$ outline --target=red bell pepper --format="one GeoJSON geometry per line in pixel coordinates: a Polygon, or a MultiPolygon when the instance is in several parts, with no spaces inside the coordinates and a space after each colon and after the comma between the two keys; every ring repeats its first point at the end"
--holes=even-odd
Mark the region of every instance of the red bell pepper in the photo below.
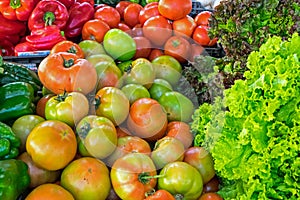
{"type": "Polygon", "coordinates": [[[26,24],[22,22],[19,21],[6,19],[1,13],[0,16],[0,34],[3,35],[13,35],[24,36],[27,30],[26,24]]]}
{"type": "Polygon", "coordinates": [[[94,7],[90,4],[87,2],[85,2],[81,3],[77,2],[70,7],[69,12],[69,19],[68,21],[64,33],[65,31],[65,36],[68,38],[74,38],[81,35],[81,32],[84,24],[88,21],[94,18],[94,7]]]}
{"type": "Polygon", "coordinates": [[[3,15],[4,17],[8,19],[13,20],[27,21],[32,11],[36,5],[37,4],[37,0],[1,0],[0,3],[0,11],[3,15]]]}
{"type": "Polygon", "coordinates": [[[94,8],[95,2],[94,0],[76,0],[76,2],[83,3],[83,2],[87,2],[93,6],[94,8]]]}
{"type": "Polygon", "coordinates": [[[58,26],[52,25],[51,26],[47,26],[40,29],[34,29],[32,30],[30,35],[28,36],[26,36],[26,41],[33,47],[38,50],[51,50],[52,47],[57,43],[66,39],[62,33],[58,26]]]}
{"type": "Polygon", "coordinates": [[[21,52],[25,52],[36,51],[37,49],[32,46],[29,42],[26,41],[24,42],[19,43],[15,46],[14,51],[14,55],[17,56],[19,56],[17,55],[21,52]]]}
{"type": "Polygon", "coordinates": [[[68,10],[76,1],[77,0],[75,0],[58,0],[65,5],[68,10]]]}
{"type": "Polygon", "coordinates": [[[45,26],[54,25],[58,26],[63,31],[65,27],[68,19],[69,18],[68,11],[65,5],[57,0],[43,0],[39,2],[38,3],[32,12],[28,20],[28,26],[29,30],[38,29],[44,28],[45,26]]]}
{"type": "Polygon", "coordinates": [[[3,40],[7,40],[9,41],[14,45],[18,44],[20,41],[20,36],[13,34],[8,34],[0,33],[0,38],[1,42],[3,40]]]}
{"type": "Polygon", "coordinates": [[[0,40],[0,55],[3,56],[13,56],[14,54],[14,46],[10,41],[6,40],[0,40]]]}

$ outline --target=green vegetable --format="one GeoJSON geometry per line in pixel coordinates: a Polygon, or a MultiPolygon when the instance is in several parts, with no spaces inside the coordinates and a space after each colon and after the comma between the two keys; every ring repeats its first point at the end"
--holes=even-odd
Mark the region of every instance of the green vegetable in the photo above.
{"type": "Polygon", "coordinates": [[[296,33],[287,41],[282,41],[281,37],[274,36],[261,46],[259,50],[251,53],[248,58],[247,66],[249,70],[244,73],[245,80],[237,80],[231,88],[224,91],[224,99],[217,98],[214,104],[203,104],[194,113],[191,128],[195,136],[195,146],[204,146],[213,155],[216,173],[222,180],[220,193],[224,199],[254,200],[259,199],[300,199],[300,192],[300,144],[300,72],[300,36],[296,33]]]}
{"type": "Polygon", "coordinates": [[[28,173],[28,167],[25,162],[24,162],[20,160],[11,159],[7,160],[4,160],[0,161],[0,199],[7,200],[16,200],[21,193],[25,191],[28,187],[30,183],[30,177],[28,173]]]}
{"type": "Polygon", "coordinates": [[[21,142],[20,138],[17,137],[10,126],[4,123],[0,122],[0,160],[15,158],[18,156],[19,152],[19,148],[21,144],[21,142]]]}

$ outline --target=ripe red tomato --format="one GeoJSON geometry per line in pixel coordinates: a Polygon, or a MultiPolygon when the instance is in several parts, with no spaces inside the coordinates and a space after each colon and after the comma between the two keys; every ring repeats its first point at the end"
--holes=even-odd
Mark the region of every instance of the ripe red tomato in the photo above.
{"type": "Polygon", "coordinates": [[[218,177],[216,176],[214,176],[208,183],[204,184],[203,189],[203,193],[218,192],[220,188],[220,181],[218,177]]]}
{"type": "Polygon", "coordinates": [[[168,123],[166,136],[174,137],[182,142],[186,150],[187,149],[191,146],[191,145],[193,141],[193,135],[191,132],[190,127],[187,123],[180,121],[173,121],[168,123]]]}
{"type": "Polygon", "coordinates": [[[123,22],[119,22],[121,23],[118,23],[118,27],[117,28],[125,32],[129,33],[131,30],[129,26],[123,22]]]}
{"type": "Polygon", "coordinates": [[[54,96],[54,94],[49,94],[45,95],[38,100],[36,107],[36,114],[44,118],[45,118],[45,106],[47,102],[50,98],[54,96]]]}
{"type": "Polygon", "coordinates": [[[124,11],[127,6],[133,3],[129,1],[120,1],[115,7],[118,12],[119,12],[121,19],[124,19],[124,11]]]}
{"type": "Polygon", "coordinates": [[[152,61],[153,60],[158,57],[162,55],[164,55],[164,53],[161,49],[153,48],[150,53],[148,57],[148,60],[152,61]]]}
{"type": "Polygon", "coordinates": [[[216,40],[216,39],[211,40],[208,34],[208,28],[210,27],[206,26],[204,26],[200,25],[196,27],[192,36],[193,40],[197,43],[203,46],[211,46],[215,45],[217,41],[216,40]]]}
{"type": "Polygon", "coordinates": [[[159,16],[150,17],[150,18],[146,20],[143,26],[143,30],[144,36],[148,38],[154,45],[161,46],[172,36],[172,26],[168,20],[164,17],[159,15],[159,16]]]}
{"type": "Polygon", "coordinates": [[[136,44],[136,52],[133,58],[133,59],[142,58],[147,58],[149,55],[151,51],[151,42],[146,37],[140,36],[138,37],[133,37],[134,40],[136,44]]]}
{"type": "Polygon", "coordinates": [[[205,193],[201,195],[198,200],[223,200],[223,199],[219,194],[215,193],[205,193]]]}
{"type": "Polygon", "coordinates": [[[180,19],[173,21],[172,25],[173,29],[174,35],[183,36],[187,38],[189,38],[191,37],[193,32],[196,27],[197,26],[195,21],[194,20],[191,16],[188,15],[180,19]]]}
{"type": "Polygon", "coordinates": [[[184,17],[190,13],[192,9],[192,0],[160,0],[158,4],[158,9],[161,15],[171,20],[176,20],[180,19],[184,17]]]}
{"type": "Polygon", "coordinates": [[[144,200],[175,200],[175,197],[169,192],[166,190],[160,189],[156,191],[154,191],[149,193],[144,200]]]}
{"type": "Polygon", "coordinates": [[[197,25],[200,25],[209,26],[209,22],[208,19],[210,18],[211,14],[211,12],[209,11],[203,11],[199,13],[198,13],[194,19],[197,25]]]}
{"type": "Polygon", "coordinates": [[[83,25],[82,34],[82,39],[85,40],[94,40],[100,43],[102,42],[107,31],[111,29],[110,28],[109,25],[105,22],[99,19],[93,19],[88,21],[83,25]]]}
{"type": "Polygon", "coordinates": [[[195,44],[191,44],[191,50],[190,54],[189,59],[190,62],[194,62],[195,57],[201,55],[205,50],[201,45],[197,44],[193,43],[195,44]]]}
{"type": "Polygon", "coordinates": [[[188,60],[190,52],[190,44],[187,40],[180,36],[171,36],[166,42],[164,46],[164,53],[173,57],[179,61],[181,63],[182,63],[188,60]]]}
{"type": "Polygon", "coordinates": [[[127,120],[127,126],[129,131],[134,135],[142,138],[148,141],[155,141],[161,138],[165,133],[167,126],[167,115],[160,104],[156,100],[149,98],[142,98],[137,100],[131,105],[129,113],[127,120]]]}
{"type": "Polygon", "coordinates": [[[109,6],[104,6],[104,7],[97,9],[94,14],[94,18],[102,20],[108,24],[110,28],[117,28],[119,23],[121,19],[119,12],[113,7],[109,6]]]}
{"type": "Polygon", "coordinates": [[[142,26],[141,24],[137,24],[132,28],[130,33],[132,37],[144,36],[142,26]]]}
{"type": "Polygon", "coordinates": [[[151,6],[146,6],[140,11],[139,16],[139,20],[140,24],[142,24],[143,25],[145,21],[151,17],[160,15],[159,11],[158,10],[158,4],[154,4],[151,6]]]}
{"type": "Polygon", "coordinates": [[[140,11],[144,8],[140,5],[141,4],[133,3],[129,5],[124,9],[124,21],[128,26],[133,27],[137,24],[139,23],[139,15],[140,11]]]}

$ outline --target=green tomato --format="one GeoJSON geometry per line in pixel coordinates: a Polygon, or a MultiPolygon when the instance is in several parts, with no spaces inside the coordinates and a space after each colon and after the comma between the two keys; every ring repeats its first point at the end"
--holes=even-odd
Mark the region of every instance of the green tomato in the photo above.
{"type": "Polygon", "coordinates": [[[84,53],[85,58],[87,58],[92,55],[99,54],[104,54],[106,53],[101,43],[98,42],[94,40],[83,40],[78,44],[84,53]]]}
{"type": "Polygon", "coordinates": [[[181,77],[182,67],[180,63],[173,57],[168,55],[161,55],[152,60],[152,63],[154,66],[156,74],[156,78],[160,78],[166,80],[173,86],[175,86],[178,82],[181,77]]]}
{"type": "Polygon", "coordinates": [[[86,58],[93,66],[97,66],[95,65],[99,63],[111,64],[115,64],[115,63],[114,59],[110,56],[106,54],[95,54],[93,55],[92,55],[86,58]]]}
{"type": "Polygon", "coordinates": [[[194,112],[194,106],[192,102],[192,101],[182,94],[178,92],[174,91],[170,91],[163,94],[158,100],[158,101],[164,108],[167,113],[168,119],[168,121],[177,121],[190,122],[191,120],[192,115],[194,112]]]}
{"type": "Polygon", "coordinates": [[[131,66],[131,68],[128,68],[126,73],[125,76],[125,81],[127,84],[131,83],[140,84],[146,87],[147,89],[150,88],[155,78],[155,73],[153,65],[149,62],[150,63],[144,62],[139,62],[136,64],[131,66]]]}
{"type": "Polygon", "coordinates": [[[171,84],[167,81],[163,79],[155,79],[153,82],[153,83],[149,89],[149,92],[152,99],[158,100],[161,96],[163,94],[166,92],[171,91],[173,90],[171,84]]]}
{"type": "Polygon", "coordinates": [[[130,104],[131,104],[138,99],[146,97],[150,98],[150,95],[147,89],[143,86],[138,84],[135,84],[131,83],[133,84],[128,84],[122,87],[121,89],[127,97],[129,100],[130,104]]]}
{"type": "Polygon", "coordinates": [[[158,188],[163,189],[168,191],[177,199],[190,200],[194,200],[198,199],[201,195],[203,190],[203,183],[201,175],[199,171],[188,163],[180,161],[176,161],[171,163],[170,163],[163,167],[163,168],[160,172],[161,177],[158,180],[158,188]]]}
{"type": "Polygon", "coordinates": [[[134,40],[130,35],[123,31],[119,29],[113,28],[108,31],[105,35],[103,40],[103,44],[105,51],[115,59],[122,61],[130,60],[135,55],[136,51],[136,44],[134,40]]]}
{"type": "Polygon", "coordinates": [[[133,61],[131,60],[126,60],[128,61],[124,61],[117,64],[118,68],[120,69],[123,74],[127,72],[131,67],[131,65],[133,61]]]}

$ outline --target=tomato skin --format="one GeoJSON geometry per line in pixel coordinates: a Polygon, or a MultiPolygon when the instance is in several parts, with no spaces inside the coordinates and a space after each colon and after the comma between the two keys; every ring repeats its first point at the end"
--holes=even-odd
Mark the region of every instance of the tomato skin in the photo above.
{"type": "Polygon", "coordinates": [[[40,123],[35,126],[28,136],[26,143],[26,149],[28,153],[32,158],[33,161],[40,167],[49,170],[58,170],[64,168],[75,156],[77,149],[77,142],[75,134],[71,127],[64,123],[60,121],[54,120],[47,120],[40,123]]]}
{"type": "Polygon", "coordinates": [[[164,17],[159,15],[157,16],[153,16],[146,20],[143,26],[143,32],[144,36],[148,38],[151,42],[154,45],[158,46],[162,46],[172,35],[172,26],[168,20],[164,17]]]}
{"type": "Polygon", "coordinates": [[[65,40],[55,44],[50,51],[50,53],[63,52],[67,52],[76,54],[80,58],[84,58],[84,53],[80,46],[76,43],[68,40],[65,40]]]}
{"type": "Polygon", "coordinates": [[[180,19],[173,21],[172,26],[174,34],[175,35],[182,36],[186,38],[187,39],[189,39],[192,35],[197,25],[193,18],[190,16],[188,15],[180,19]]]}
{"type": "Polygon", "coordinates": [[[112,185],[115,191],[120,198],[126,200],[144,200],[145,196],[145,193],[151,191],[156,186],[157,180],[156,178],[146,178],[145,176],[156,176],[156,169],[154,164],[150,157],[144,154],[138,153],[130,153],[120,158],[115,161],[111,169],[110,175],[111,179],[112,185]]]}
{"type": "Polygon", "coordinates": [[[36,107],[36,114],[44,118],[45,118],[45,108],[47,101],[52,97],[56,95],[53,94],[47,94],[43,96],[38,100],[36,107]]]}
{"type": "Polygon", "coordinates": [[[118,27],[118,23],[120,23],[121,19],[119,12],[116,9],[116,8],[109,6],[103,6],[95,11],[94,16],[95,19],[99,19],[103,21],[108,24],[110,28],[116,28],[118,27]]]}
{"type": "Polygon", "coordinates": [[[158,100],[162,94],[168,91],[172,91],[173,89],[169,82],[163,79],[162,79],[156,78],[158,79],[154,79],[153,83],[149,89],[150,97],[153,99],[158,100]]]}
{"type": "Polygon", "coordinates": [[[117,28],[123,31],[128,33],[128,35],[131,31],[131,28],[126,24],[124,22],[120,22],[119,24],[118,22],[118,27],[117,28]]]}
{"type": "Polygon", "coordinates": [[[175,197],[170,193],[166,190],[161,190],[163,189],[159,190],[158,190],[153,193],[149,194],[144,200],[175,200],[175,197]]]}
{"type": "Polygon", "coordinates": [[[202,194],[198,200],[223,200],[223,199],[219,194],[215,193],[205,193],[203,194],[202,194]]]}
{"type": "Polygon", "coordinates": [[[203,193],[218,192],[220,188],[219,189],[220,185],[220,181],[218,177],[216,176],[214,176],[208,183],[204,184],[203,191],[203,193]]]}
{"type": "Polygon", "coordinates": [[[151,98],[149,92],[146,87],[143,86],[139,84],[129,83],[131,84],[128,84],[124,85],[121,89],[127,97],[129,99],[130,105],[135,101],[138,99],[145,97],[151,98]]]}
{"type": "Polygon", "coordinates": [[[115,7],[118,12],[119,12],[121,19],[124,19],[124,11],[127,6],[133,3],[129,1],[120,1],[115,7]]]}
{"type": "Polygon", "coordinates": [[[144,8],[139,4],[135,3],[133,3],[129,5],[124,9],[124,21],[129,27],[133,27],[138,24],[140,23],[139,20],[139,15],[140,11],[144,8]]]}
{"type": "Polygon", "coordinates": [[[165,55],[169,55],[173,57],[179,61],[181,63],[183,63],[187,61],[190,53],[190,45],[189,41],[184,38],[180,36],[171,36],[166,42],[164,46],[164,53],[165,55]]]}
{"type": "Polygon", "coordinates": [[[192,133],[191,132],[189,124],[179,121],[173,121],[168,123],[166,136],[174,137],[179,140],[183,143],[185,149],[188,149],[192,144],[194,138],[192,133]]]}
{"type": "Polygon", "coordinates": [[[203,46],[214,46],[217,42],[217,38],[215,38],[211,39],[208,34],[208,31],[209,27],[207,26],[200,25],[196,27],[193,33],[192,37],[195,42],[203,46]]]}
{"type": "Polygon", "coordinates": [[[192,45],[191,43],[191,52],[189,57],[189,61],[192,62],[196,61],[195,60],[195,57],[200,55],[205,51],[204,47],[201,46],[201,45],[193,43],[192,45]]]}
{"type": "Polygon", "coordinates": [[[148,3],[147,6],[146,6],[140,11],[139,16],[139,23],[143,25],[147,19],[149,19],[151,17],[160,15],[159,11],[158,10],[158,4],[154,4],[151,6],[150,7],[148,3]]]}
{"type": "Polygon", "coordinates": [[[134,135],[142,138],[148,141],[155,141],[161,138],[165,133],[167,126],[167,115],[161,106],[156,100],[149,98],[142,98],[137,100],[131,105],[129,113],[127,120],[127,126],[129,131],[134,135]]]}
{"type": "Polygon", "coordinates": [[[197,170],[197,169],[185,162],[180,161],[176,161],[166,165],[160,172],[159,175],[164,175],[158,179],[158,189],[163,189],[169,191],[172,195],[181,197],[182,198],[188,200],[192,200],[196,199],[202,194],[203,184],[201,175],[197,170]]]}
{"type": "Polygon", "coordinates": [[[38,75],[41,81],[44,86],[55,94],[59,94],[63,92],[63,91],[70,92],[76,91],[81,93],[86,94],[94,90],[97,82],[97,76],[96,69],[85,59],[80,58],[76,55],[72,53],[62,52],[57,52],[59,53],[50,54],[40,62],[38,69],[38,75]],[[74,61],[68,67],[65,61],[74,61]]]}
{"type": "Polygon", "coordinates": [[[76,200],[99,199],[106,199],[109,193],[111,188],[111,184],[109,176],[109,171],[106,165],[101,161],[95,158],[89,157],[83,157],[73,161],[62,171],[61,180],[61,185],[73,194],[73,195],[76,200]]]}
{"type": "Polygon", "coordinates": [[[149,55],[151,51],[151,43],[148,38],[141,36],[137,36],[139,37],[133,37],[134,40],[136,44],[136,52],[133,58],[133,59],[142,58],[147,58],[149,55]]]}
{"type": "Polygon", "coordinates": [[[106,53],[101,43],[100,43],[95,40],[85,39],[87,40],[84,40],[80,41],[78,45],[80,46],[84,53],[85,60],[86,59],[87,59],[91,56],[97,54],[104,54],[106,53]]]}
{"type": "Polygon", "coordinates": [[[153,48],[152,49],[148,57],[149,60],[152,61],[156,58],[162,55],[164,55],[164,53],[161,49],[153,48]]]}
{"type": "Polygon", "coordinates": [[[158,9],[161,15],[171,20],[176,20],[180,19],[184,17],[190,13],[192,9],[192,1],[190,0],[160,0],[158,4],[158,9]]]}
{"type": "Polygon", "coordinates": [[[102,42],[107,31],[108,32],[110,30],[110,26],[105,22],[103,20],[97,19],[93,19],[88,21],[83,25],[82,32],[82,39],[85,40],[94,40],[100,43],[102,42]]]}
{"type": "Polygon", "coordinates": [[[209,11],[203,11],[199,13],[195,16],[195,18],[194,19],[197,25],[200,25],[209,26],[209,22],[208,19],[210,18],[211,14],[211,12],[209,11]]]}
{"type": "Polygon", "coordinates": [[[184,161],[195,167],[200,173],[204,184],[208,183],[215,175],[214,164],[213,159],[209,152],[207,151],[202,147],[190,147],[190,148],[186,150],[184,157],[184,161]]]}

